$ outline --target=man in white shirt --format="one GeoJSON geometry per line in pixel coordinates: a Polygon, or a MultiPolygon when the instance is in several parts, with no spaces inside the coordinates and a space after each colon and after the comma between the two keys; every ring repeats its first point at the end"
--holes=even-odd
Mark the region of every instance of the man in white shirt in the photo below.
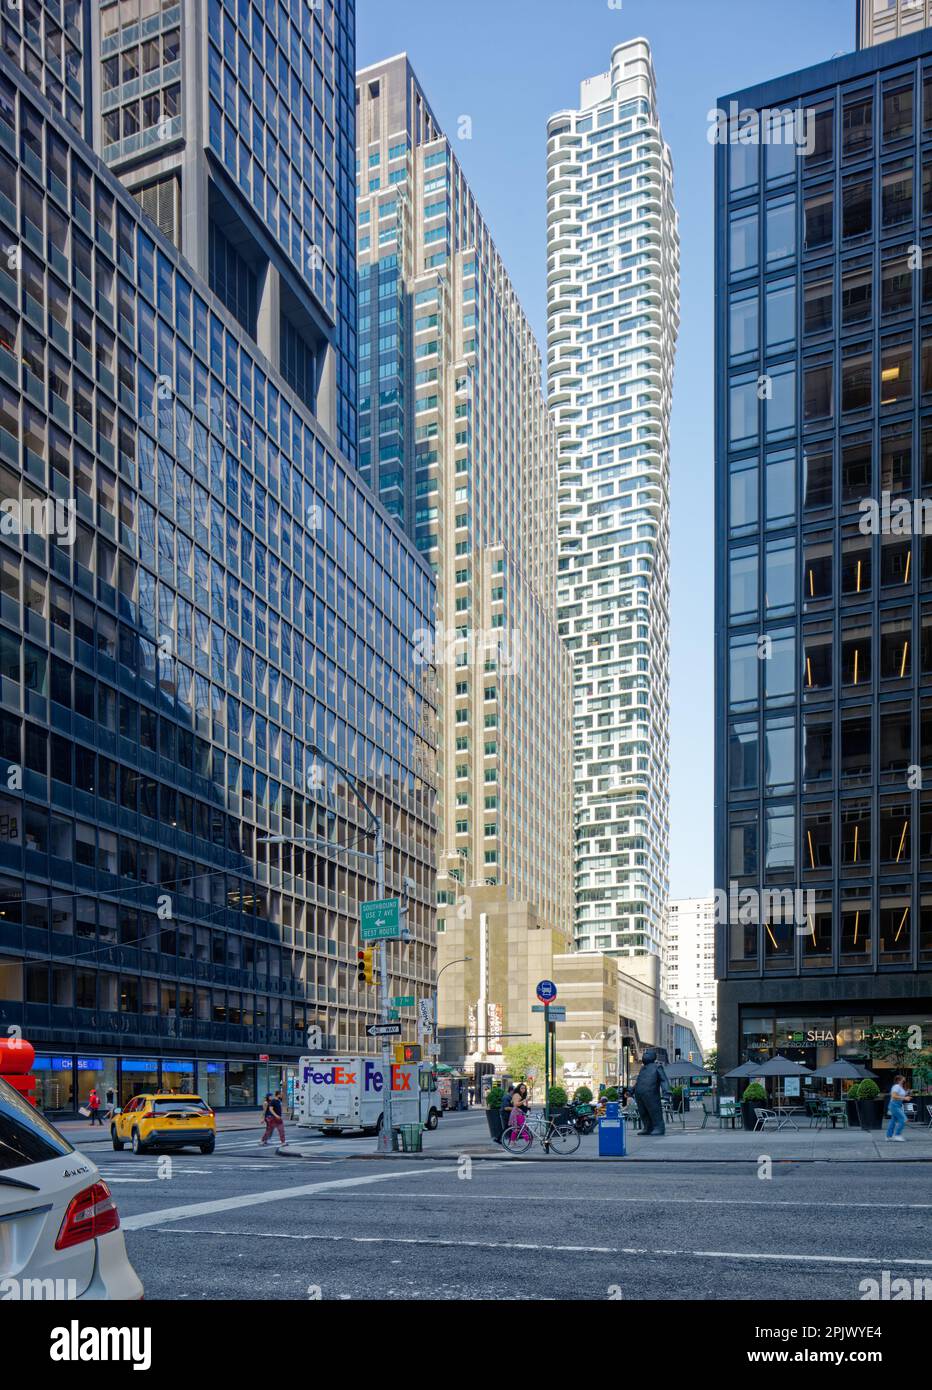
{"type": "Polygon", "coordinates": [[[910,1094],[904,1085],[905,1077],[899,1073],[894,1079],[894,1083],[891,1089],[889,1107],[889,1122],[886,1134],[887,1141],[905,1142],[902,1132],[906,1124],[906,1116],[904,1106],[910,1094]]]}

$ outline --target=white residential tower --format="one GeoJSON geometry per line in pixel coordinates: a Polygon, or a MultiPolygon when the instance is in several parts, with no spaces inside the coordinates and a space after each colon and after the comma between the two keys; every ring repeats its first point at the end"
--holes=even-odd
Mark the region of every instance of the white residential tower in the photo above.
{"type": "Polygon", "coordinates": [[[661,953],[668,888],[669,705],[669,424],[679,298],[679,244],[670,153],[661,136],[650,47],[637,38],[614,48],[610,70],[582,82],[579,109],[558,112],[548,122],[548,394],[557,427],[559,466],[558,610],[561,630],[574,662],[575,946],[626,956],[661,953]]]}

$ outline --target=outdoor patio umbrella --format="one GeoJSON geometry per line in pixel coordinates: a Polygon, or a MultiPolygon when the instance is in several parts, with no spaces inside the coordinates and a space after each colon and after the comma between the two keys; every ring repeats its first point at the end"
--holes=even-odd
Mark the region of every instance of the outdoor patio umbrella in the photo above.
{"type": "Polygon", "coordinates": [[[815,1069],[812,1073],[813,1076],[831,1080],[859,1080],[864,1078],[866,1069],[863,1068],[844,1059],[840,1059],[824,1067],[815,1069]]]}
{"type": "Polygon", "coordinates": [[[713,1073],[701,1066],[684,1061],[679,1061],[669,1064],[664,1064],[665,1072],[669,1080],[683,1080],[699,1076],[711,1077],[713,1073]]]}
{"type": "Polygon", "coordinates": [[[833,1083],[837,1081],[860,1081],[864,1075],[864,1070],[859,1066],[844,1059],[839,1059],[832,1063],[813,1071],[813,1076],[827,1080],[833,1083]]]}
{"type": "Polygon", "coordinates": [[[769,1077],[778,1078],[811,1076],[812,1072],[809,1068],[782,1055],[778,1054],[756,1068],[755,1076],[760,1077],[769,1077]]]}
{"type": "MultiPolygon", "coordinates": [[[[723,1079],[747,1080],[759,1074],[761,1063],[747,1062],[724,1074],[723,1079]]],[[[735,1091],[735,1100],[738,1101],[739,1089],[736,1084],[735,1091]]]]}
{"type": "Polygon", "coordinates": [[[746,1079],[759,1074],[762,1063],[746,1062],[724,1074],[723,1079],[746,1079]]]}

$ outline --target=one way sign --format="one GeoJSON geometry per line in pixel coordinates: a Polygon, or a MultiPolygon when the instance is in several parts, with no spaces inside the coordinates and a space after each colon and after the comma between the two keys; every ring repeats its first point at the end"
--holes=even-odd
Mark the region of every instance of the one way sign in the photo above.
{"type": "Polygon", "coordinates": [[[366,1030],[368,1036],[373,1037],[396,1036],[400,1035],[401,1031],[401,1025],[399,1021],[393,1023],[371,1024],[367,1025],[366,1030]]]}

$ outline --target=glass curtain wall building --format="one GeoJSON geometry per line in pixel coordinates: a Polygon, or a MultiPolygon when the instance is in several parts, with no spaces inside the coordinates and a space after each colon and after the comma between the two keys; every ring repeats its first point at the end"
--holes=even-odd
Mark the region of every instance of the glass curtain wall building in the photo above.
{"type": "MultiPolygon", "coordinates": [[[[434,974],[434,706],[418,635],[431,621],[435,590],[430,570],[257,341],[71,126],[6,58],[0,58],[0,233],[15,250],[0,267],[0,1027],[19,1026],[37,1048],[41,1104],[69,1111],[94,1085],[118,1087],[123,1100],[147,1085],[197,1086],[213,1104],[248,1104],[306,1050],[369,1051],[364,1025],[379,1018],[375,990],[356,986],[359,903],[377,896],[366,812],[328,760],[349,771],[385,826],[388,893],[408,891],[411,943],[390,948],[391,983],[400,993],[428,994],[434,974]],[[262,1055],[279,1071],[256,1074],[262,1055]]],[[[336,33],[333,4],[312,13],[336,33]]]]}
{"type": "Polygon", "coordinates": [[[929,1022],[932,1010],[932,533],[914,523],[912,507],[932,486],[932,34],[927,30],[724,97],[716,158],[716,889],[732,898],[717,941],[719,1054],[723,1067],[777,1049],[811,1063],[867,1053],[867,1028],[929,1022]],[[738,124],[747,133],[743,143],[727,139],[738,124]]]}
{"type": "Polygon", "coordinates": [[[354,12],[350,0],[267,0],[104,0],[91,11],[94,145],[201,277],[208,281],[350,461],[355,461],[355,191],[353,175],[354,12]]]}
{"type": "Polygon", "coordinates": [[[610,71],[582,82],[579,109],[556,113],[548,123],[548,398],[556,421],[559,464],[559,566],[557,586],[560,628],[574,663],[575,946],[622,955],[661,954],[668,891],[669,819],[669,424],[679,299],[679,247],[670,151],[662,140],[650,48],[641,38],[615,48],[610,71]]]}

